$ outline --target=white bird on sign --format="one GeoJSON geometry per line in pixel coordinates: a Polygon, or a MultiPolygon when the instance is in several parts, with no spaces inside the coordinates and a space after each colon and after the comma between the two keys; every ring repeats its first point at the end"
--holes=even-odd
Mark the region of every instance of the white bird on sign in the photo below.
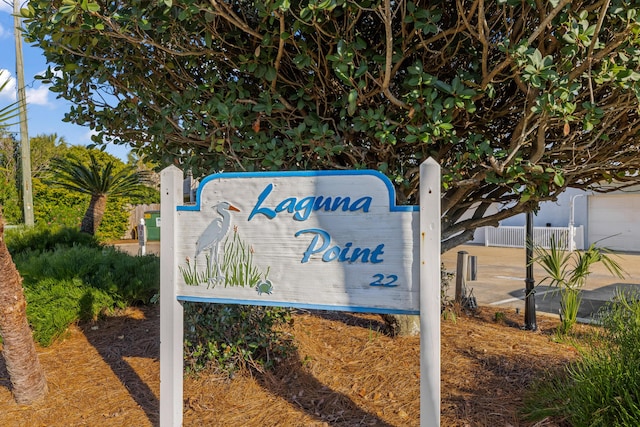
{"type": "Polygon", "coordinates": [[[219,247],[220,243],[225,237],[229,231],[231,223],[231,217],[229,211],[233,211],[240,212],[240,210],[226,201],[224,201],[213,206],[221,216],[221,218],[217,218],[211,222],[200,236],[196,242],[196,249],[195,258],[204,251],[209,249],[209,271],[212,271],[212,264],[215,262],[217,273],[216,281],[222,278],[222,273],[219,261],[219,247]]]}

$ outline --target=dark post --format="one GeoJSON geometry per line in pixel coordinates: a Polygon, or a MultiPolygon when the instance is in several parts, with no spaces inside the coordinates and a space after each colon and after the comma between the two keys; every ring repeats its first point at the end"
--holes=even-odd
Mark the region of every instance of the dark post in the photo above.
{"type": "Polygon", "coordinates": [[[537,330],[535,304],[535,281],[533,277],[533,214],[530,210],[526,215],[526,276],[525,283],[526,287],[525,292],[525,324],[524,329],[533,331],[537,330]]]}

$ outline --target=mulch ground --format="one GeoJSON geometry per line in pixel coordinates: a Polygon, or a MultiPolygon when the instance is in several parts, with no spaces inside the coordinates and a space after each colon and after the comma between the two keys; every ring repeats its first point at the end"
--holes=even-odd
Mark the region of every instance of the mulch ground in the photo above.
{"type": "MultiPolygon", "coordinates": [[[[184,426],[419,426],[419,338],[391,338],[381,332],[385,328],[379,316],[342,313],[297,312],[290,327],[298,346],[297,353],[269,373],[243,373],[231,378],[210,373],[184,379],[184,426]]],[[[0,426],[158,426],[159,394],[159,307],[144,307],[131,309],[94,323],[71,327],[66,337],[47,348],[39,348],[40,359],[48,379],[49,393],[44,400],[30,406],[18,406],[13,400],[4,361],[0,357],[0,426]]],[[[519,413],[526,388],[547,370],[561,367],[577,356],[575,348],[552,340],[556,319],[538,316],[539,332],[521,331],[522,315],[482,307],[476,313],[459,315],[456,321],[443,320],[441,358],[442,426],[532,426],[521,420],[519,413]]],[[[553,420],[546,420],[537,426],[554,426],[553,420]]]]}

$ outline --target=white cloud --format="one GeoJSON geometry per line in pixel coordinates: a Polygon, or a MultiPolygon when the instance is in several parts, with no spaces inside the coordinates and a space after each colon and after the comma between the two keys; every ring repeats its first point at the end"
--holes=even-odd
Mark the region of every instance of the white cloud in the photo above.
{"type": "MultiPolygon", "coordinates": [[[[33,88],[27,87],[26,89],[27,105],[53,106],[49,99],[49,94],[48,85],[42,85],[37,88],[33,88]]],[[[2,92],[0,92],[0,99],[4,102],[15,102],[17,98],[16,91],[16,80],[7,69],[0,69],[0,85],[8,79],[9,81],[2,92]]]]}
{"type": "Polygon", "coordinates": [[[85,137],[89,143],[93,143],[93,140],[92,142],[91,137],[97,135],[98,133],[99,132],[93,129],[89,129],[85,135],[85,137]]]}
{"type": "Polygon", "coordinates": [[[0,99],[4,101],[15,102],[16,100],[16,80],[7,69],[0,69],[0,86],[8,80],[8,82],[4,88],[0,93],[0,99]]]}
{"type": "Polygon", "coordinates": [[[49,92],[48,86],[44,85],[39,86],[41,87],[35,88],[27,88],[26,90],[27,104],[32,105],[36,105],[47,106],[51,105],[48,98],[49,92]]]}
{"type": "MultiPolygon", "coordinates": [[[[8,39],[13,37],[13,31],[8,29],[2,25],[0,23],[0,39],[8,39]]],[[[1,2],[1,0],[0,0],[0,4],[1,2]]]]}

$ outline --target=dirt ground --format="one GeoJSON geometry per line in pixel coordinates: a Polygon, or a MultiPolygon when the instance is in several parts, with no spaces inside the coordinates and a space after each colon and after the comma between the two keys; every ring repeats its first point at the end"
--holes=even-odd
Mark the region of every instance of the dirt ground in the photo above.
{"type": "MultiPolygon", "coordinates": [[[[231,379],[209,373],[184,379],[184,426],[419,426],[419,338],[390,338],[379,331],[383,326],[378,315],[298,311],[290,330],[297,340],[298,352],[272,373],[240,374],[231,379]]],[[[38,351],[48,379],[49,393],[45,400],[30,406],[18,406],[13,400],[4,361],[0,357],[0,426],[158,426],[159,394],[159,309],[155,306],[131,309],[95,323],[73,326],[65,339],[38,351]]],[[[558,325],[555,319],[538,315],[539,332],[521,331],[522,315],[481,307],[476,314],[459,316],[456,322],[443,319],[441,357],[442,426],[530,426],[519,417],[523,394],[531,382],[546,370],[559,367],[576,357],[576,350],[569,345],[553,342],[553,329],[558,325]]],[[[545,420],[536,426],[554,426],[554,420],[545,420]]]]}

